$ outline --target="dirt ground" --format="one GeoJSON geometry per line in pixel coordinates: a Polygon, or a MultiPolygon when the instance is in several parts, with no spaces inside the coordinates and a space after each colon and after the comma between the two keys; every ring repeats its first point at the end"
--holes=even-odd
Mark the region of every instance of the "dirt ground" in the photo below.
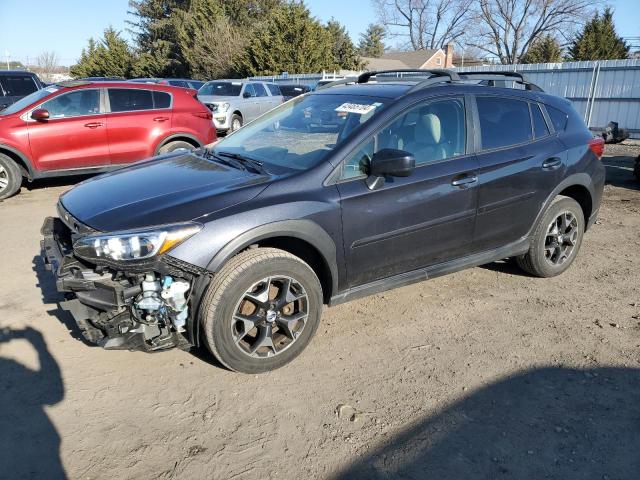
{"type": "Polygon", "coordinates": [[[640,154],[640,147],[608,147],[608,181],[598,224],[588,233],[576,262],[564,275],[551,279],[528,278],[509,262],[495,263],[326,309],[320,329],[309,348],[288,367],[256,377],[224,371],[205,352],[172,351],[154,354],[108,351],[82,343],[69,315],[57,308],[55,286],[39,258],[39,230],[45,215],[53,215],[56,198],[72,184],[69,180],[36,184],[0,205],[0,327],[0,478],[272,479],[381,478],[459,479],[640,479],[640,184],[633,181],[631,155],[640,154]]]}

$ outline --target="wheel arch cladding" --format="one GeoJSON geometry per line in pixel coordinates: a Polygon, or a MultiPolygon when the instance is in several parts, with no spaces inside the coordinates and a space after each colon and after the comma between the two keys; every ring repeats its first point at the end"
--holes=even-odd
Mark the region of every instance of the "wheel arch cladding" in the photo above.
{"type": "Polygon", "coordinates": [[[558,184],[541,207],[529,232],[528,237],[532,234],[538,222],[553,200],[559,195],[564,195],[576,200],[583,210],[585,221],[585,228],[587,228],[590,215],[593,213],[594,189],[590,176],[584,173],[576,173],[566,178],[558,184]]]}
{"type": "Polygon", "coordinates": [[[226,245],[216,254],[207,267],[209,271],[216,272],[231,258],[252,245],[277,248],[288,252],[306,262],[316,273],[323,289],[323,299],[326,303],[335,292],[338,280],[335,243],[325,230],[310,220],[294,220],[271,223],[252,229],[237,237],[226,245]]]}
{"type": "Polygon", "coordinates": [[[28,159],[21,154],[15,150],[4,145],[0,145],[0,154],[3,154],[12,159],[18,166],[23,176],[32,179],[32,168],[30,163],[28,159]]]}
{"type": "Polygon", "coordinates": [[[197,148],[202,146],[201,142],[193,136],[188,134],[184,134],[180,133],[182,134],[177,134],[171,135],[165,138],[161,141],[159,143],[155,150],[155,154],[157,155],[162,147],[172,142],[177,141],[183,141],[191,144],[197,148]]]}
{"type": "Polygon", "coordinates": [[[583,185],[575,184],[563,189],[558,195],[562,195],[574,199],[579,204],[582,209],[585,221],[585,229],[592,213],[593,207],[593,202],[590,191],[583,185]]]}

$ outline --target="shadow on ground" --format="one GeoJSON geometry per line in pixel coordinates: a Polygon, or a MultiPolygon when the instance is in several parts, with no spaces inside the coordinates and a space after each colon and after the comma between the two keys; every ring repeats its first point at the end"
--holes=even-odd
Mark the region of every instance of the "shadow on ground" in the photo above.
{"type": "Polygon", "coordinates": [[[95,347],[95,345],[85,340],[81,332],[70,313],[61,309],[57,303],[64,300],[64,296],[56,288],[55,278],[50,271],[46,270],[44,262],[40,255],[35,255],[32,261],[32,268],[36,275],[37,280],[36,287],[40,289],[42,296],[43,303],[54,308],[47,310],[47,314],[54,317],[64,325],[74,339],[81,341],[88,346],[95,347]]]}
{"type": "Polygon", "coordinates": [[[34,190],[64,186],[72,187],[76,184],[88,179],[96,175],[75,175],[71,176],[64,176],[40,179],[31,182],[25,181],[23,183],[22,188],[30,191],[34,190]]]}
{"type": "Polygon", "coordinates": [[[522,373],[480,389],[445,410],[412,423],[412,427],[386,440],[336,477],[340,479],[381,479],[392,478],[415,479],[538,479],[549,478],[562,480],[605,479],[621,479],[638,480],[640,474],[640,369],[610,368],[583,370],[560,368],[543,368],[522,373]]]}
{"type": "Polygon", "coordinates": [[[60,436],[46,414],[44,407],[55,405],[64,398],[64,388],[59,366],[49,352],[46,344],[40,332],[29,327],[24,329],[17,330],[3,329],[0,333],[0,477],[13,479],[36,478],[65,479],[66,476],[60,460],[60,436]],[[33,370],[9,358],[4,358],[1,354],[2,345],[17,339],[26,340],[36,349],[39,361],[39,370],[33,370]]]}
{"type": "Polygon", "coordinates": [[[626,188],[634,190],[640,190],[640,182],[635,177],[633,171],[635,163],[635,158],[630,156],[604,156],[602,161],[606,169],[606,183],[617,187],[626,188]]]}

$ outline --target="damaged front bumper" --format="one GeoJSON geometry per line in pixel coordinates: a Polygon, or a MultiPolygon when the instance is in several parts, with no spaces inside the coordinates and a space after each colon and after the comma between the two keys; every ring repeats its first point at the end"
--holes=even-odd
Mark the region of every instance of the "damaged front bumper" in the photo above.
{"type": "Polygon", "coordinates": [[[201,273],[194,267],[169,257],[133,263],[125,268],[117,265],[98,265],[92,264],[74,255],[72,245],[75,238],[87,232],[79,231],[78,223],[73,221],[63,222],[60,218],[48,217],[40,230],[44,238],[41,242],[42,256],[46,267],[55,277],[57,290],[65,294],[65,299],[59,306],[71,314],[86,340],[108,349],[140,350],[149,352],[176,347],[189,347],[193,342],[192,294],[201,273]]]}

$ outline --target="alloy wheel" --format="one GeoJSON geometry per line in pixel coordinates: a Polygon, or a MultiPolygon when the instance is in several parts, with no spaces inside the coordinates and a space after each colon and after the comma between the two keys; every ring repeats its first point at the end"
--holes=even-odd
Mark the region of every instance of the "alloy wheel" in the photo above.
{"type": "Polygon", "coordinates": [[[564,264],[570,258],[573,253],[578,240],[579,230],[579,226],[578,221],[575,215],[569,211],[564,211],[557,216],[549,225],[545,239],[545,260],[552,265],[557,266],[564,264]]]}
{"type": "Polygon", "coordinates": [[[270,276],[255,283],[243,294],[235,308],[231,324],[232,334],[235,345],[246,355],[256,358],[263,358],[272,357],[281,353],[292,345],[298,339],[305,327],[309,312],[308,296],[303,287],[298,281],[291,277],[285,276],[270,276]]]}
{"type": "Polygon", "coordinates": [[[9,182],[8,173],[5,168],[1,165],[0,166],[0,192],[4,191],[8,186],[9,182]]]}

